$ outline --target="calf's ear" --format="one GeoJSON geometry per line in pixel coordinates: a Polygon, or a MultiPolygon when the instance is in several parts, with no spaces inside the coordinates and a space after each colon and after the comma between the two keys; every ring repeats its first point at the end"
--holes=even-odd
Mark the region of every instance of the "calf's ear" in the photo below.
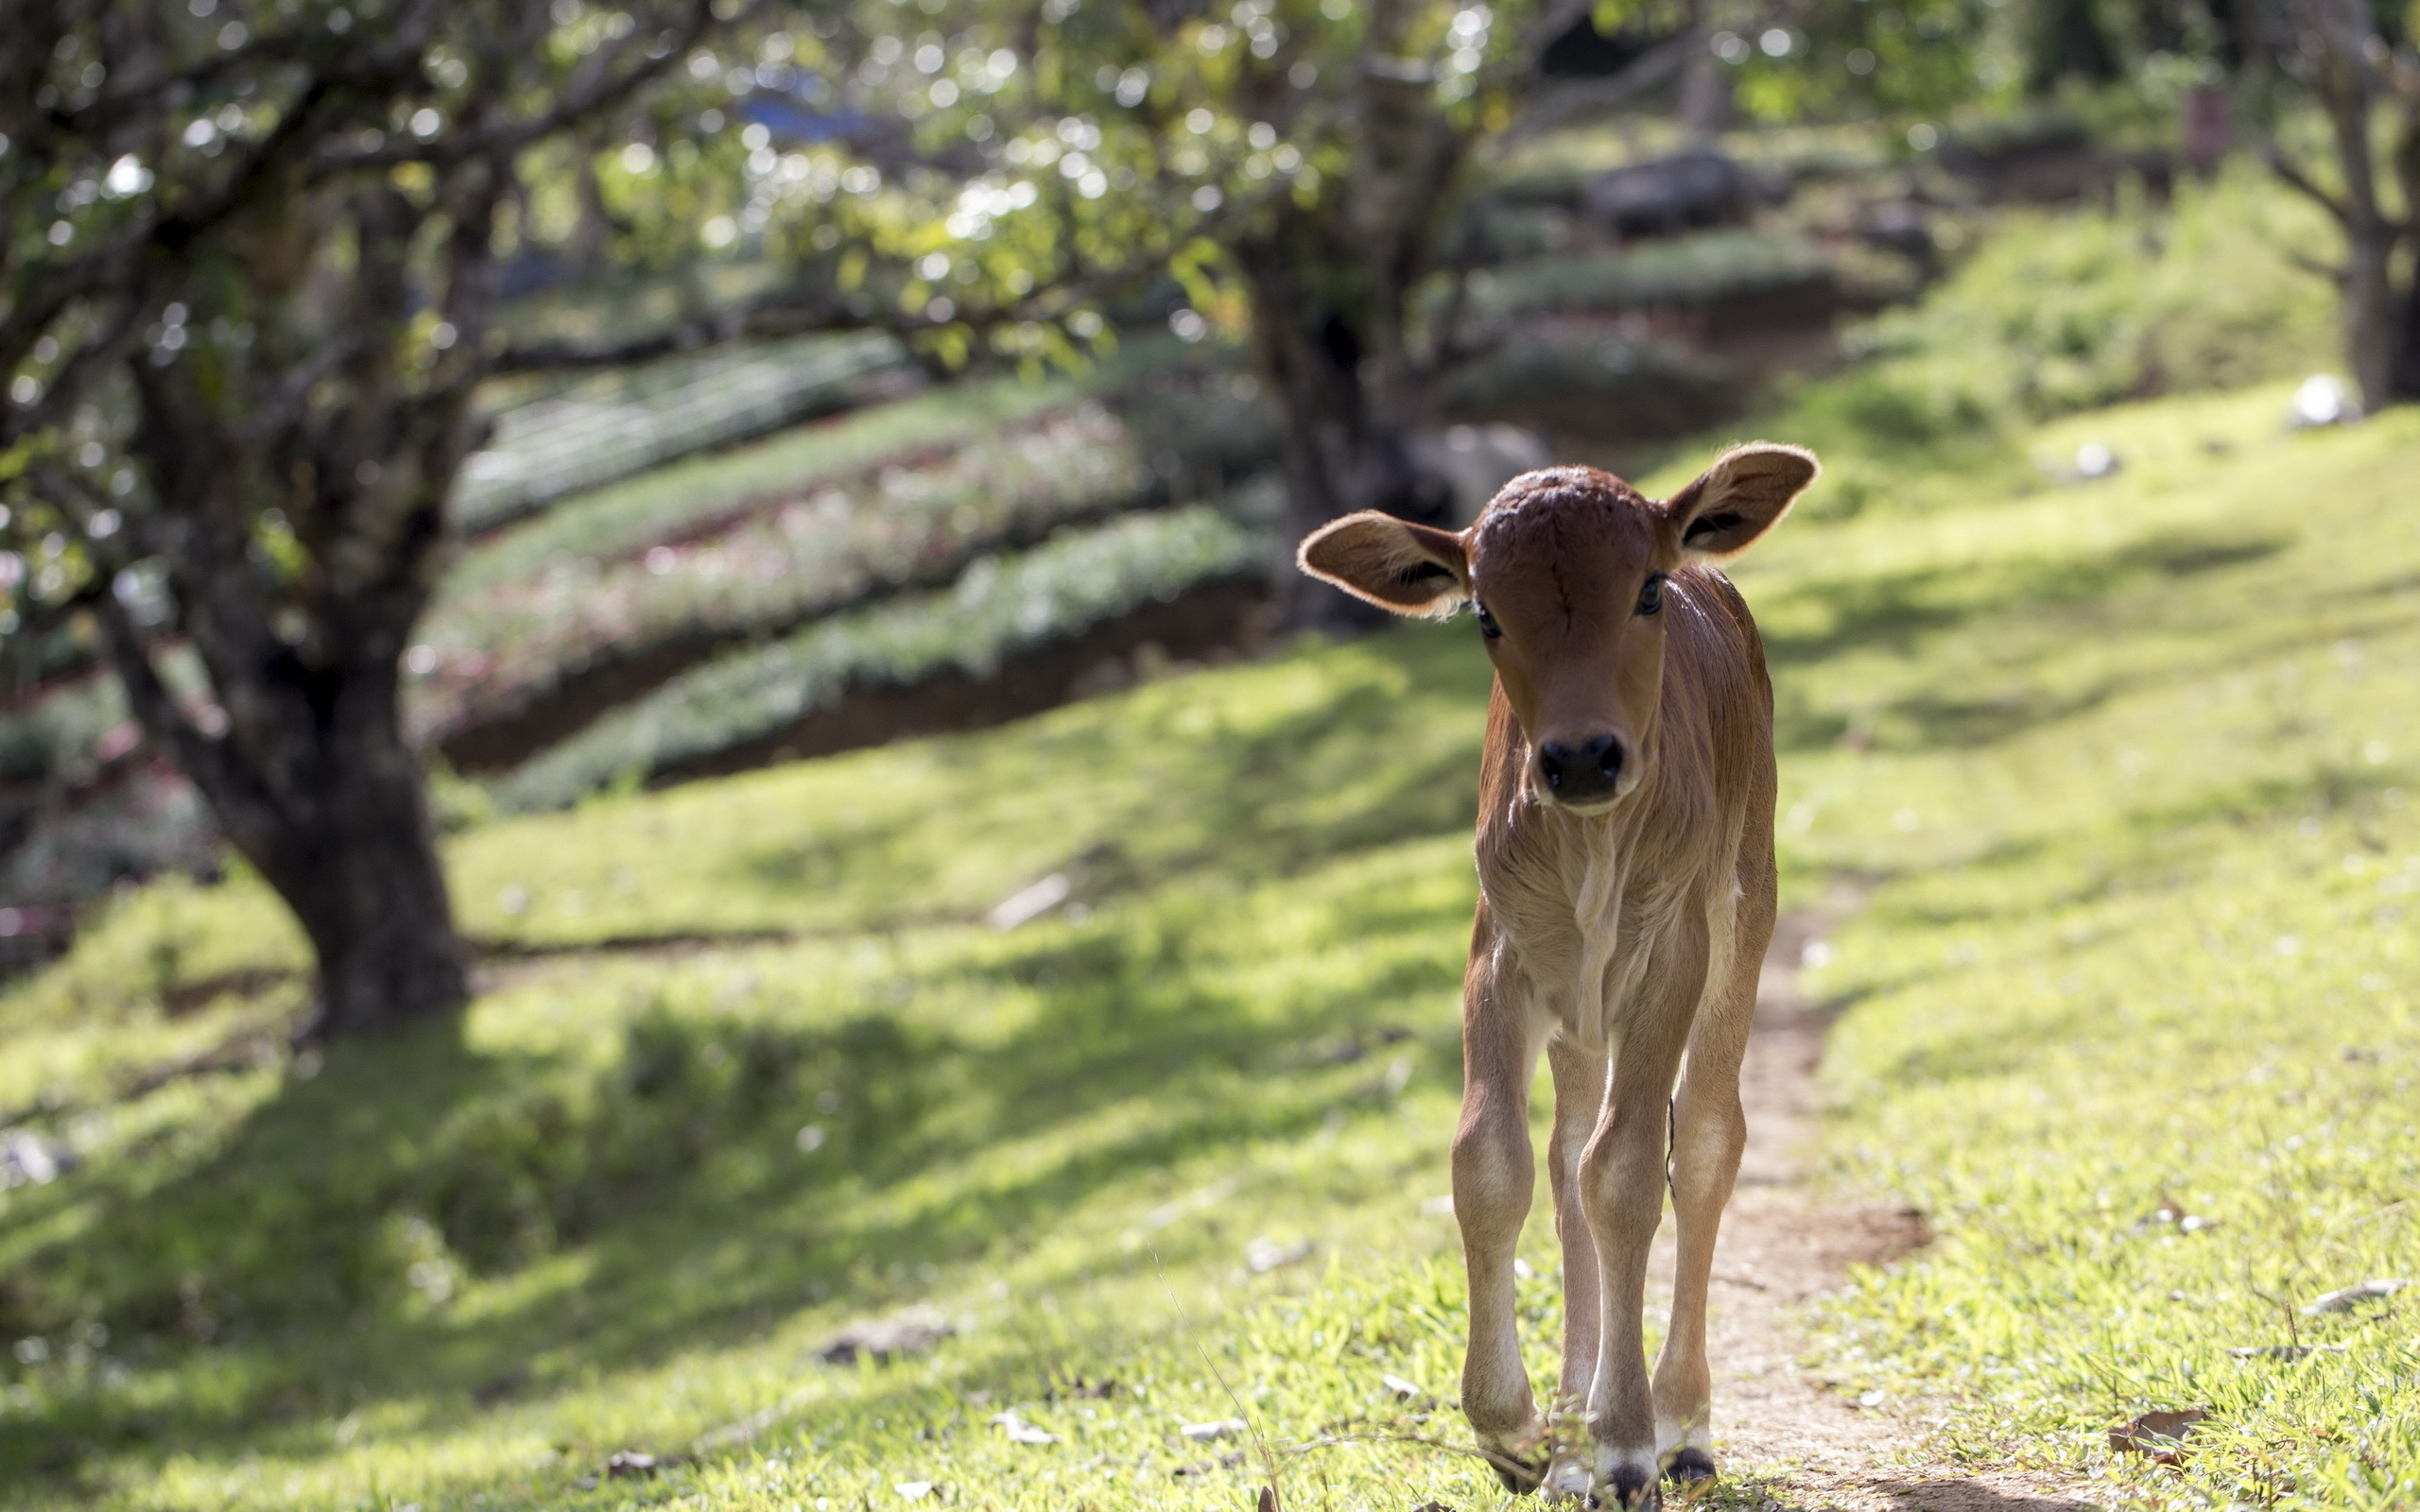
{"type": "Polygon", "coordinates": [[[1665,505],[1666,514],[1679,532],[1684,550],[1694,558],[1722,560],[1738,555],[1776,524],[1818,474],[1821,467],[1812,452],[1794,446],[1758,442],[1733,448],[1665,505]]]}
{"type": "Polygon", "coordinates": [[[1379,607],[1400,614],[1436,618],[1449,614],[1470,598],[1468,558],[1462,536],[1404,521],[1379,511],[1362,511],[1336,520],[1305,538],[1297,554],[1301,571],[1379,607]]]}

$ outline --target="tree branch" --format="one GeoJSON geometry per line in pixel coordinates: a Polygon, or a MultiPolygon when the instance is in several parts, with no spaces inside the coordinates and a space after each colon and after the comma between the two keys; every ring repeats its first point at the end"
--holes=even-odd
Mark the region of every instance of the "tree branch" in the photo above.
{"type": "Polygon", "coordinates": [[[2308,255],[2295,249],[2282,247],[2277,249],[2285,259],[2303,271],[2318,276],[2341,286],[2350,275],[2350,269],[2342,264],[2332,264],[2308,255]]]}
{"type": "Polygon", "coordinates": [[[315,179],[322,180],[370,169],[389,168],[407,163],[426,163],[443,170],[474,157],[507,158],[579,120],[617,105],[648,81],[664,73],[717,25],[735,26],[769,8],[770,0],[755,0],[732,23],[717,23],[711,0],[688,0],[680,38],[658,56],[649,52],[659,39],[641,43],[635,27],[631,42],[615,55],[599,55],[604,64],[586,86],[563,94],[549,109],[524,120],[504,122],[476,130],[452,132],[419,146],[383,146],[363,152],[324,153],[314,166],[315,179]],[[616,58],[637,53],[640,61],[617,76],[611,67],[616,58]]]}
{"type": "Polygon", "coordinates": [[[2350,231],[2354,223],[2350,207],[2318,184],[2287,157],[2280,146],[2273,141],[2263,145],[2261,155],[2272,172],[2281,180],[2320,205],[2342,226],[2350,231]]]}
{"type": "MultiPolygon", "coordinates": [[[[73,606],[90,610],[101,627],[104,656],[123,686],[130,709],[148,738],[217,803],[221,799],[247,801],[246,783],[219,743],[205,735],[184,713],[158,672],[139,628],[114,593],[116,575],[125,563],[95,553],[92,577],[73,600],[73,606]]],[[[98,504],[78,478],[55,466],[37,467],[31,478],[39,491],[69,517],[87,526],[98,504]]]]}
{"type": "Polygon", "coordinates": [[[1541,133],[1618,109],[1678,74],[1697,42],[1695,34],[1685,32],[1657,44],[1614,75],[1555,86],[1542,93],[1495,140],[1499,151],[1541,133]]]}

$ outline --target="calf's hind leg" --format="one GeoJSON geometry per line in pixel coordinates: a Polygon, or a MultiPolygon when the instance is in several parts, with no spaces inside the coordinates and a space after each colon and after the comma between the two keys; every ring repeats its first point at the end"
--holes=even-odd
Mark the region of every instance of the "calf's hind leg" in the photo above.
{"type": "Polygon", "coordinates": [[[1587,1414],[1595,1450],[1592,1480],[1611,1503],[1634,1508],[1657,1506],[1660,1467],[1653,1403],[1645,1358],[1641,1313],[1650,1249],[1661,1218],[1670,1098],[1705,977],[1705,938],[1685,936],[1652,966],[1615,1054],[1608,1107],[1582,1160],[1582,1199],[1599,1258],[1604,1325],[1587,1414]]]}
{"type": "MultiPolygon", "coordinates": [[[[1598,1366],[1603,1319],[1598,1257],[1582,1201],[1580,1160],[1604,1108],[1611,1063],[1604,1048],[1587,1048],[1559,1034],[1549,1040],[1547,1051],[1554,1091],[1554,1112],[1548,1157],[1556,1228],[1561,1246],[1565,1321],[1560,1376],[1554,1408],[1557,1418],[1583,1413],[1598,1366]]],[[[1547,1490],[1582,1496],[1588,1489],[1589,1461],[1570,1446],[1559,1447],[1547,1478],[1547,1490]]]]}

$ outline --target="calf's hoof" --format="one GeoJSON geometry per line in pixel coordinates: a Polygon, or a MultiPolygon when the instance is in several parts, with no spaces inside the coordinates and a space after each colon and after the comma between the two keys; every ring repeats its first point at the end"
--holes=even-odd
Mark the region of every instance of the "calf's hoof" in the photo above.
{"type": "Polygon", "coordinates": [[[1616,1467],[1588,1504],[1595,1507],[1622,1509],[1626,1512],[1660,1512],[1662,1503],[1656,1476],[1652,1471],[1624,1463],[1616,1467]]]}
{"type": "Polygon", "coordinates": [[[1712,1456],[1704,1450],[1692,1445],[1675,1452],[1663,1471],[1665,1481],[1680,1487],[1694,1488],[1716,1478],[1717,1470],[1712,1456]]]}
{"type": "Polygon", "coordinates": [[[1548,1455],[1542,1452],[1527,1455],[1517,1455],[1497,1450],[1490,1454],[1490,1462],[1500,1484],[1512,1494],[1522,1495],[1539,1490],[1547,1477],[1548,1455]]]}

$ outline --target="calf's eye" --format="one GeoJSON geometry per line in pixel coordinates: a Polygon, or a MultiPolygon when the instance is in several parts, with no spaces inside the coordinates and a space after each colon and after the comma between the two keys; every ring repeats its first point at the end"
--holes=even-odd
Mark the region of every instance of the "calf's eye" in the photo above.
{"type": "Polygon", "coordinates": [[[1661,610],[1665,574],[1651,574],[1644,583],[1635,606],[1635,612],[1640,615],[1655,615],[1661,610]]]}
{"type": "Polygon", "coordinates": [[[1477,618],[1483,636],[1491,640],[1499,638],[1502,632],[1500,627],[1486,608],[1475,602],[1474,607],[1477,618]]]}

